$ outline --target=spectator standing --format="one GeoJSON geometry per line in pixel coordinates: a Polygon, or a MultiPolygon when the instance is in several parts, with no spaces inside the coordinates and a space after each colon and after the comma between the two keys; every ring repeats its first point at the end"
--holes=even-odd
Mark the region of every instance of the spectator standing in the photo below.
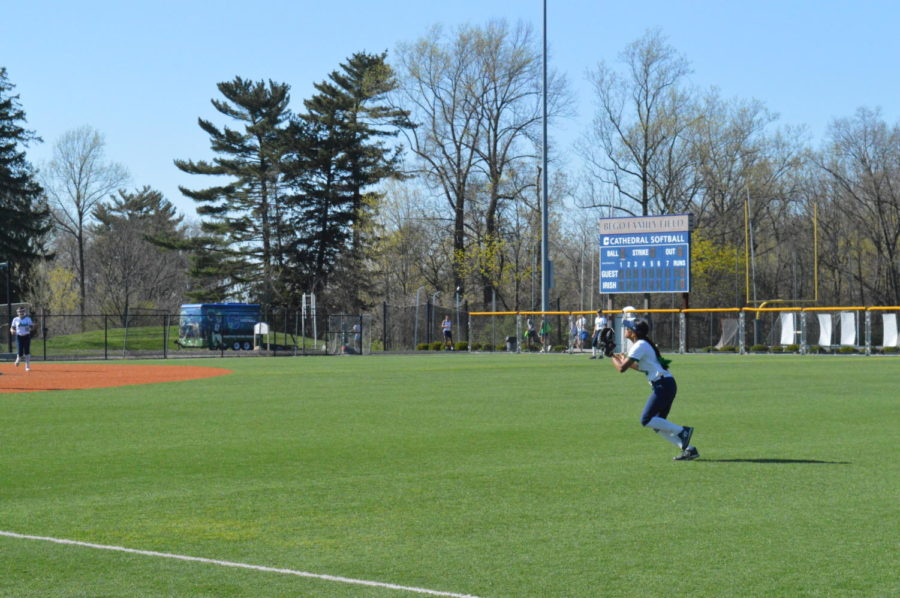
{"type": "Polygon", "coordinates": [[[588,339],[587,324],[587,320],[583,314],[580,314],[576,322],[578,330],[578,336],[577,340],[576,345],[580,353],[584,351],[584,342],[588,339]]]}
{"type": "Polygon", "coordinates": [[[540,331],[541,347],[541,352],[549,353],[551,351],[550,342],[550,333],[551,327],[549,321],[544,317],[541,322],[540,331]]]}
{"type": "Polygon", "coordinates": [[[449,315],[446,315],[441,324],[444,345],[447,350],[453,351],[454,349],[452,335],[452,323],[449,315]]]}
{"type": "Polygon", "coordinates": [[[578,335],[578,331],[575,316],[571,314],[568,317],[568,327],[569,331],[568,348],[568,353],[573,353],[575,347],[577,343],[578,335]]]}
{"type": "Polygon", "coordinates": [[[526,330],[524,334],[525,343],[525,347],[526,351],[531,351],[532,343],[539,342],[538,339],[537,331],[534,324],[533,318],[529,316],[526,321],[526,330]]]}
{"type": "Polygon", "coordinates": [[[594,320],[594,327],[591,342],[592,354],[590,359],[603,358],[603,351],[600,344],[602,330],[607,327],[607,319],[603,314],[602,310],[597,310],[597,314],[594,320]]]}
{"type": "Polygon", "coordinates": [[[17,355],[15,361],[15,366],[18,367],[24,358],[25,364],[25,372],[30,371],[30,358],[31,360],[30,348],[32,332],[34,324],[25,307],[19,307],[17,310],[17,316],[11,321],[10,333],[16,335],[17,351],[17,355]]]}

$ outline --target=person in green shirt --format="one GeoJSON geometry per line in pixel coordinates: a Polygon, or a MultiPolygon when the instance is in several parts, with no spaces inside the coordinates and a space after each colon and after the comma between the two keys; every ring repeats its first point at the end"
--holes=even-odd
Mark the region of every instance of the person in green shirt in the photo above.
{"type": "Polygon", "coordinates": [[[549,322],[546,318],[542,319],[539,333],[542,347],[540,352],[545,352],[549,353],[551,351],[550,342],[550,326],[549,322]]]}

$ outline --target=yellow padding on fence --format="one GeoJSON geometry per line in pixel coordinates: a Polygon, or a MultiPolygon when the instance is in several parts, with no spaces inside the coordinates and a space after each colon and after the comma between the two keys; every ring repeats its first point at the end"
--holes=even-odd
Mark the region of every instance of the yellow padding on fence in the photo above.
{"type": "Polygon", "coordinates": [[[487,312],[469,312],[469,316],[498,316],[521,315],[584,315],[593,314],[601,311],[605,314],[617,314],[628,313],[643,314],[666,313],[700,313],[745,312],[788,312],[841,311],[900,311],[900,306],[850,306],[842,307],[834,306],[832,307],[776,307],[756,308],[752,307],[734,308],[698,308],[676,309],[634,309],[627,312],[621,310],[568,311],[509,311],[487,312]]]}

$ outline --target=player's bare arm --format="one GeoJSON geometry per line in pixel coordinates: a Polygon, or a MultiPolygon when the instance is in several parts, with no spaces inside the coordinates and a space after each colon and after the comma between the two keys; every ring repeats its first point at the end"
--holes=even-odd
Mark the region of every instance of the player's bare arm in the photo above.
{"type": "Polygon", "coordinates": [[[613,365],[621,374],[629,369],[637,369],[636,362],[634,359],[629,358],[623,353],[613,354],[611,360],[613,365]]]}

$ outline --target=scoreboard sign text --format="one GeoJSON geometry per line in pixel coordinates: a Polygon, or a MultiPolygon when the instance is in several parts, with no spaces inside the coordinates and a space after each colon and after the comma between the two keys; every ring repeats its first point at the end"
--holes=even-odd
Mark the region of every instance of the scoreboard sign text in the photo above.
{"type": "Polygon", "coordinates": [[[600,294],[628,293],[669,293],[690,292],[690,215],[680,215],[601,219],[599,240],[600,260],[600,294]]]}

